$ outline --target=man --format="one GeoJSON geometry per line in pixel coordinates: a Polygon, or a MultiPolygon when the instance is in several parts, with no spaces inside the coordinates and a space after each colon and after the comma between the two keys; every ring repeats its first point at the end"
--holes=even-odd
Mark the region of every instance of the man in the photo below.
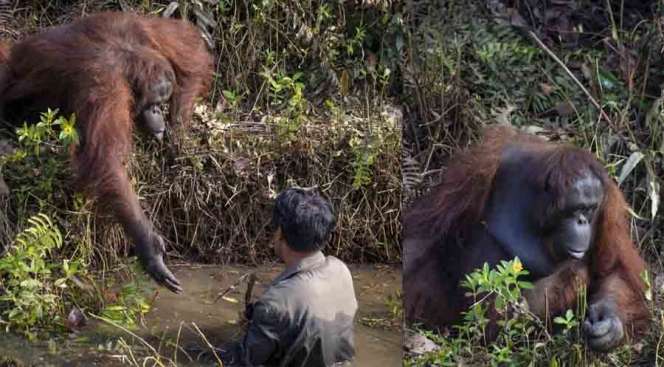
{"type": "Polygon", "coordinates": [[[248,309],[249,327],[243,340],[231,353],[223,355],[226,364],[253,366],[329,366],[342,365],[354,357],[353,324],[357,307],[351,275],[345,264],[335,257],[324,255],[321,251],[335,225],[335,219],[330,203],[311,191],[291,188],[278,195],[273,212],[273,224],[276,230],[273,237],[273,244],[277,255],[285,264],[286,268],[272,283],[262,296],[248,309]]]}

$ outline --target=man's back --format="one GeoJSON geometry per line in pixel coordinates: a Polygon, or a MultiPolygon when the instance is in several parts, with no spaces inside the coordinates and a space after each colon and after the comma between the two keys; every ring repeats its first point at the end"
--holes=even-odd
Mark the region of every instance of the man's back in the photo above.
{"type": "Polygon", "coordinates": [[[317,252],[305,258],[296,266],[286,269],[272,284],[265,293],[255,304],[249,332],[245,341],[245,360],[255,365],[298,366],[330,366],[337,362],[348,361],[354,356],[353,337],[353,322],[357,306],[350,272],[344,263],[332,256],[325,257],[321,252],[317,252]],[[268,356],[264,346],[271,343],[274,347],[268,356]],[[266,344],[266,340],[272,341],[266,344]]]}

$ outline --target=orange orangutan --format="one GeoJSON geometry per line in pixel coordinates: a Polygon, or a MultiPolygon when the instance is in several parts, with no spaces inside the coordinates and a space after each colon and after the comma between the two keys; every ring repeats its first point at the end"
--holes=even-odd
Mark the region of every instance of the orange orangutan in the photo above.
{"type": "Polygon", "coordinates": [[[588,311],[583,327],[589,346],[598,351],[607,351],[620,344],[625,336],[644,331],[649,317],[641,274],[647,268],[630,238],[628,207],[618,187],[591,153],[571,146],[547,142],[543,139],[504,127],[488,128],[481,143],[453,157],[441,183],[426,195],[418,199],[404,215],[404,287],[406,316],[408,323],[422,323],[431,328],[442,328],[457,322],[470,301],[459,284],[464,275],[486,263],[493,265],[519,256],[536,287],[525,294],[532,310],[543,317],[549,317],[575,307],[578,285],[588,286],[588,311]]]}
{"type": "Polygon", "coordinates": [[[190,118],[195,98],[203,95],[208,91],[213,75],[213,60],[198,30],[186,21],[143,16],[127,13],[101,13],[76,20],[69,24],[49,28],[10,45],[6,42],[0,43],[0,119],[14,125],[39,119],[35,115],[49,108],[56,108],[67,115],[75,112],[80,143],[73,155],[73,162],[79,187],[97,198],[112,211],[136,246],[136,252],[143,266],[156,281],[176,292],[182,291],[179,282],[166,266],[163,258],[165,253],[164,242],[142,210],[137,196],[130,183],[124,163],[132,147],[132,131],[136,119],[142,121],[158,136],[164,133],[165,123],[159,104],[170,102],[170,121],[185,124],[190,118]]]}

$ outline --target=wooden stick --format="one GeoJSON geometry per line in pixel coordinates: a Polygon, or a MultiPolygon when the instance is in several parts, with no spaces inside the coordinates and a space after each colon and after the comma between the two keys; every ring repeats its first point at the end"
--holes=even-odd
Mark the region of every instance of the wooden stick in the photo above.
{"type": "Polygon", "coordinates": [[[608,122],[610,126],[613,126],[613,123],[609,117],[604,111],[601,106],[594,98],[591,94],[564,63],[564,62],[553,53],[537,36],[533,31],[529,31],[528,33],[545,52],[559,64],[572,79],[581,89],[586,95],[592,104],[599,110],[600,116],[608,122]]]}
{"type": "Polygon", "coordinates": [[[219,299],[223,297],[235,289],[241,284],[243,280],[252,275],[255,277],[255,273],[254,272],[250,272],[243,275],[234,283],[229,287],[223,291],[218,294],[213,303],[216,303],[219,299]]]}

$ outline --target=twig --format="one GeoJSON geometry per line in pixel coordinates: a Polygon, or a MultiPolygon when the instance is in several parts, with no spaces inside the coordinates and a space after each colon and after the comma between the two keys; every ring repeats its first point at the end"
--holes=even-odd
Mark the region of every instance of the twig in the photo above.
{"type": "Polygon", "coordinates": [[[251,272],[247,286],[247,289],[245,293],[245,305],[250,305],[253,292],[253,291],[257,278],[256,274],[251,272]]]}
{"type": "Polygon", "coordinates": [[[586,95],[592,104],[599,110],[600,116],[606,120],[609,124],[609,125],[613,126],[613,123],[609,117],[604,111],[601,106],[594,98],[591,94],[584,86],[576,77],[560,58],[557,57],[537,36],[533,31],[529,31],[528,33],[545,52],[558,63],[573,80],[582,90],[586,95]]]}
{"type": "Polygon", "coordinates": [[[223,367],[223,363],[216,351],[216,349],[208,340],[204,334],[194,322],[192,322],[193,327],[194,327],[206,344],[212,351],[212,352],[220,367],[223,367]]]}
{"type": "Polygon", "coordinates": [[[173,358],[175,364],[178,365],[178,351],[182,352],[189,360],[189,362],[193,362],[193,359],[189,354],[186,349],[180,346],[180,342],[182,329],[184,322],[180,321],[176,338],[176,341],[174,345],[175,349],[173,355],[174,360],[173,358]]]}
{"type": "Polygon", "coordinates": [[[160,356],[159,352],[149,343],[145,340],[136,334],[119,324],[107,318],[93,314],[90,314],[90,316],[97,319],[105,322],[125,332],[133,337],[137,339],[151,350],[154,355],[160,356]]]}
{"type": "Polygon", "coordinates": [[[255,276],[254,272],[250,272],[243,275],[234,283],[229,287],[224,290],[224,291],[219,293],[215,299],[213,303],[215,303],[221,298],[238,287],[242,282],[245,279],[251,275],[255,276]]]}

